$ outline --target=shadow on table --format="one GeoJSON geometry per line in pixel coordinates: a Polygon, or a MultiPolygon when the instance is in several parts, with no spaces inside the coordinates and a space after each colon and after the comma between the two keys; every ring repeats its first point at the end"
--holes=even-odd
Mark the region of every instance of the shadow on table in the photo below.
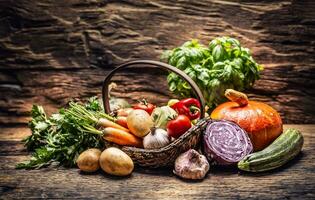
{"type": "Polygon", "coordinates": [[[106,178],[108,178],[112,180],[122,180],[130,178],[133,175],[125,176],[116,176],[108,174],[102,170],[101,169],[95,172],[85,172],[78,170],[78,172],[80,175],[89,176],[101,175],[106,178]]]}
{"type": "Polygon", "coordinates": [[[149,174],[155,176],[153,175],[160,176],[169,176],[173,175],[172,170],[173,172],[173,168],[169,167],[156,168],[152,168],[136,166],[135,168],[135,172],[142,174],[149,174]]]}
{"type": "Polygon", "coordinates": [[[205,179],[197,180],[190,180],[181,178],[177,176],[173,173],[173,169],[172,167],[156,168],[144,168],[138,167],[134,170],[138,173],[141,174],[149,174],[155,176],[159,176],[159,177],[163,176],[168,177],[172,177],[180,180],[186,182],[193,183],[197,183],[201,182],[206,179],[208,175],[206,175],[205,179]]]}
{"type": "MultiPolygon", "coordinates": [[[[161,176],[167,177],[171,177],[176,178],[185,182],[194,183],[198,183],[208,178],[211,178],[211,176],[228,176],[235,175],[239,174],[240,176],[251,177],[258,177],[272,175],[272,174],[281,172],[286,170],[290,170],[290,168],[294,165],[298,165],[300,160],[305,158],[306,154],[302,152],[295,157],[295,158],[284,165],[276,169],[265,172],[247,172],[241,171],[235,166],[211,166],[209,172],[203,180],[189,180],[183,179],[177,176],[173,173],[173,168],[171,167],[155,168],[148,168],[144,167],[136,166],[134,170],[137,174],[141,174],[146,175],[162,177],[161,176]]],[[[80,171],[79,172],[80,174],[85,175],[95,175],[100,174],[103,176],[112,180],[125,180],[135,175],[132,174],[128,176],[122,177],[110,175],[106,173],[101,170],[96,171],[98,172],[88,173],[80,171]]]]}
{"type": "MultiPolygon", "coordinates": [[[[209,171],[208,176],[214,175],[223,176],[229,176],[234,174],[239,174],[243,176],[251,176],[255,177],[262,176],[266,176],[272,174],[281,172],[286,170],[290,170],[291,166],[298,165],[300,160],[303,158],[305,159],[306,154],[302,152],[300,152],[295,158],[282,166],[276,169],[265,172],[249,172],[241,171],[235,166],[211,166],[209,171]]],[[[177,176],[173,174],[173,168],[169,167],[153,169],[149,168],[143,168],[139,166],[135,168],[135,172],[142,174],[148,174],[156,176],[165,176],[169,177],[172,176],[177,176]]],[[[192,181],[195,182],[197,181],[192,181]]]]}

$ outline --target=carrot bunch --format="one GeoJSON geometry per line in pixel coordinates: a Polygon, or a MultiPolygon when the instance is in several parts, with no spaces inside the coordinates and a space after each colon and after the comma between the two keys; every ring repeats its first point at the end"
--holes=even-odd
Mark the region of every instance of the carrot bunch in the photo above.
{"type": "Polygon", "coordinates": [[[141,139],[130,133],[129,129],[120,125],[116,123],[117,119],[111,116],[104,113],[90,111],[80,104],[72,102],[69,104],[70,108],[68,112],[79,121],[82,121],[81,125],[83,132],[101,135],[106,141],[112,142],[121,145],[127,146],[142,147],[142,139],[141,139]]]}

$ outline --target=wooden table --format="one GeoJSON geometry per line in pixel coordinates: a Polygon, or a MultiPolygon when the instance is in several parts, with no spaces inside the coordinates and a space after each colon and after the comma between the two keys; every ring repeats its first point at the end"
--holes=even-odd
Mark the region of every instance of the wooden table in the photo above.
{"type": "Polygon", "coordinates": [[[280,169],[270,172],[255,174],[244,173],[234,169],[211,168],[210,172],[205,180],[197,182],[185,181],[180,179],[173,175],[170,169],[151,170],[137,168],[131,177],[123,178],[112,177],[101,172],[90,174],[81,174],[78,169],[50,168],[35,170],[15,170],[14,166],[19,162],[27,159],[28,154],[20,141],[20,139],[31,133],[26,127],[9,127],[1,128],[0,135],[0,154],[1,158],[0,167],[0,199],[27,198],[63,198],[120,199],[219,199],[223,198],[228,199],[243,199],[247,198],[256,199],[315,199],[315,136],[313,132],[315,125],[285,125],[285,128],[292,127],[300,129],[304,133],[305,140],[303,151],[298,157],[280,169]]]}

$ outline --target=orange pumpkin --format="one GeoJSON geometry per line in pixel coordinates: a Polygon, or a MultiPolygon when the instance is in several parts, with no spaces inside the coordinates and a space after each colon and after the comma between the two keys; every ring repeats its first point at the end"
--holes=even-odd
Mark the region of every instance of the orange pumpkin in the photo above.
{"type": "Polygon", "coordinates": [[[263,149],[267,146],[273,141],[281,134],[283,129],[282,122],[281,118],[278,112],[271,107],[264,103],[256,101],[249,101],[245,94],[231,89],[225,91],[225,96],[231,101],[222,104],[215,108],[211,114],[211,118],[216,119],[224,119],[228,120],[233,121],[243,128],[248,134],[254,147],[254,151],[258,151],[263,149]]]}

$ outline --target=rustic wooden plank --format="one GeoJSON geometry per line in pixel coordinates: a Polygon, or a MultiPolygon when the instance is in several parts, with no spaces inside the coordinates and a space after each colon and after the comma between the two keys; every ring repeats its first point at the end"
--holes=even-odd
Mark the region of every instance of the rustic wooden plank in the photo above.
{"type": "MultiPolygon", "coordinates": [[[[170,174],[165,175],[165,171],[159,171],[154,174],[149,174],[139,171],[127,178],[116,178],[103,174],[81,175],[76,169],[66,170],[40,170],[27,172],[27,178],[24,171],[20,171],[11,176],[1,176],[1,185],[4,191],[2,197],[7,198],[36,198],[40,197],[57,198],[106,198],[120,199],[123,198],[133,198],[146,199],[150,198],[157,199],[180,198],[191,199],[202,199],[210,197],[214,199],[226,198],[230,199],[241,198],[268,199],[272,198],[311,199],[314,195],[314,182],[311,177],[314,173],[305,170],[305,179],[301,180],[300,174],[291,168],[292,176],[286,176],[284,172],[279,172],[252,177],[230,172],[217,172],[213,175],[209,175],[206,180],[199,182],[189,182],[183,181],[170,174]]],[[[3,173],[11,173],[4,169],[3,173]]]]}
{"type": "MultiPolygon", "coordinates": [[[[315,158],[315,138],[313,132],[315,125],[285,125],[285,128],[293,127],[301,130],[305,138],[305,143],[303,147],[303,153],[280,169],[269,172],[255,174],[240,172],[232,168],[217,168],[212,167],[206,179],[202,181],[194,182],[181,180],[173,175],[170,169],[150,169],[136,168],[135,172],[129,177],[123,178],[112,177],[101,172],[94,173],[89,175],[80,173],[78,169],[51,168],[36,170],[14,170],[15,164],[29,158],[24,155],[19,155],[9,152],[5,155],[1,153],[0,178],[0,195],[1,199],[23,198],[84,198],[101,199],[105,198],[118,199],[129,199],[133,198],[142,199],[203,199],[207,198],[216,199],[245,199],[249,198],[254,199],[314,199],[315,195],[315,163],[313,162],[315,158]]],[[[21,132],[12,137],[12,135],[5,136],[8,132],[15,132],[8,127],[5,131],[1,131],[1,141],[13,141],[24,136],[21,132]]],[[[0,152],[3,152],[1,145],[0,152]]]]}
{"type": "Polygon", "coordinates": [[[7,155],[27,155],[28,153],[23,144],[19,141],[0,141],[1,150],[0,152],[0,156],[7,155]]]}
{"type": "Polygon", "coordinates": [[[0,140],[1,141],[9,141],[7,140],[14,141],[19,141],[27,136],[31,134],[31,130],[26,126],[18,126],[14,127],[10,126],[12,127],[1,127],[0,140]]]}
{"type": "MultiPolygon", "coordinates": [[[[258,62],[265,65],[265,70],[262,74],[262,78],[249,93],[253,98],[266,101],[280,111],[285,123],[315,123],[315,83],[314,79],[315,69],[314,61],[315,13],[315,2],[310,0],[296,1],[281,0],[277,1],[254,1],[238,2],[210,0],[202,0],[195,2],[184,0],[179,2],[175,0],[145,1],[126,0],[117,2],[99,0],[91,1],[78,0],[58,1],[38,0],[40,1],[20,0],[18,1],[0,1],[0,123],[10,123],[25,124],[29,118],[27,114],[33,103],[43,104],[48,110],[53,111],[64,105],[66,101],[76,97],[85,98],[99,93],[102,77],[115,65],[130,59],[145,58],[159,60],[162,51],[175,47],[192,38],[198,38],[205,44],[216,36],[229,35],[238,38],[243,45],[250,48],[258,62]]],[[[137,95],[144,91],[150,99],[165,99],[164,87],[157,85],[155,89],[138,90],[130,95],[137,95]]],[[[142,84],[160,83],[161,79],[155,81],[151,79],[146,81],[141,78],[142,84]]],[[[134,78],[127,75],[123,79],[131,85],[134,78]]],[[[132,87],[140,89],[136,84],[132,87]]]]}

